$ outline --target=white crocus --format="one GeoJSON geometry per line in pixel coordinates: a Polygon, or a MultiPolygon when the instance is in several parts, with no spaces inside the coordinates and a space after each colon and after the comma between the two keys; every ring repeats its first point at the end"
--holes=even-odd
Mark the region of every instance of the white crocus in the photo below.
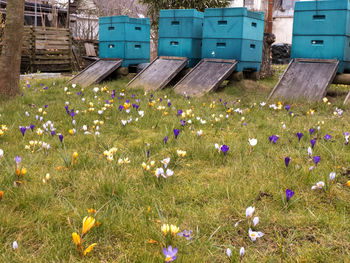
{"type": "Polygon", "coordinates": [[[1,148],[0,150],[0,158],[3,158],[4,154],[4,152],[1,148]]]}
{"type": "Polygon", "coordinates": [[[232,252],[230,248],[227,248],[226,250],[226,254],[230,259],[232,255],[232,252]]]}
{"type": "Polygon", "coordinates": [[[253,226],[256,226],[259,222],[259,217],[254,217],[253,222],[253,226]]]}
{"type": "Polygon", "coordinates": [[[329,175],[329,180],[332,181],[335,179],[336,175],[336,173],[335,172],[331,172],[329,175]]]}
{"type": "Polygon", "coordinates": [[[167,168],[167,164],[168,165],[170,161],[170,157],[168,157],[164,159],[160,162],[164,165],[165,168],[167,168]]]}
{"type": "Polygon", "coordinates": [[[157,168],[155,172],[155,175],[158,179],[159,177],[160,176],[165,177],[166,178],[164,174],[164,172],[163,168],[157,168]]]}
{"type": "Polygon", "coordinates": [[[255,207],[251,207],[251,206],[247,208],[246,211],[246,215],[247,219],[248,217],[252,217],[253,214],[255,210],[255,207]]]}
{"type": "Polygon", "coordinates": [[[312,148],[310,147],[308,147],[308,154],[310,158],[312,155],[312,148]]]}
{"type": "Polygon", "coordinates": [[[252,231],[250,228],[249,231],[249,236],[253,242],[257,240],[256,239],[261,237],[264,236],[264,233],[255,231],[252,231]]]}
{"type": "Polygon", "coordinates": [[[313,185],[311,189],[314,190],[318,189],[322,189],[325,185],[326,184],[322,181],[319,181],[321,182],[317,182],[314,186],[313,185]]]}
{"type": "Polygon", "coordinates": [[[245,249],[246,248],[242,247],[240,249],[240,257],[243,257],[245,253],[245,249]]]}
{"type": "Polygon", "coordinates": [[[249,144],[252,146],[256,146],[257,144],[257,139],[254,138],[250,139],[249,137],[249,144]]]}
{"type": "Polygon", "coordinates": [[[166,176],[169,177],[173,175],[174,173],[172,170],[168,169],[166,171],[166,176]]]}

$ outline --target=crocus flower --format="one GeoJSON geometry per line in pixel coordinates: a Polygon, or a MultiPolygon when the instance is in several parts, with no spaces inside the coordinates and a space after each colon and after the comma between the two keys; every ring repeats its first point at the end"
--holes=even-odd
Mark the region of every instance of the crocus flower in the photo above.
{"type": "Polygon", "coordinates": [[[232,252],[230,248],[227,248],[226,250],[226,254],[230,259],[232,255],[232,252]]]}
{"type": "Polygon", "coordinates": [[[308,147],[308,154],[310,158],[312,155],[312,148],[310,147],[308,147]]]}
{"type": "Polygon", "coordinates": [[[322,181],[319,182],[315,184],[317,185],[312,186],[311,190],[312,188],[312,190],[321,189],[325,186],[325,183],[322,181]]]}
{"type": "Polygon", "coordinates": [[[51,133],[52,137],[53,136],[56,134],[55,130],[52,130],[51,133]]]}
{"type": "Polygon", "coordinates": [[[240,257],[243,257],[245,253],[245,249],[246,248],[242,247],[240,249],[240,257]]]}
{"type": "Polygon", "coordinates": [[[14,241],[12,246],[14,250],[17,250],[18,249],[18,245],[17,241],[14,241]]]}
{"type": "Polygon", "coordinates": [[[179,236],[185,237],[188,241],[189,240],[193,239],[191,237],[192,230],[186,231],[188,230],[184,230],[183,232],[178,233],[178,237],[179,236]]]}
{"type": "Polygon", "coordinates": [[[173,131],[175,138],[176,140],[178,136],[180,132],[180,130],[179,129],[174,129],[173,131]]]}
{"type": "Polygon", "coordinates": [[[297,137],[298,137],[300,143],[301,138],[303,137],[303,133],[297,133],[297,137]]]}
{"type": "Polygon", "coordinates": [[[326,133],[325,138],[326,142],[331,139],[331,135],[327,134],[326,133]]]}
{"type": "Polygon", "coordinates": [[[255,239],[262,237],[264,234],[265,233],[253,231],[250,229],[249,230],[249,236],[253,242],[257,240],[255,239]]]}
{"type": "Polygon", "coordinates": [[[183,111],[182,110],[178,110],[177,115],[180,116],[182,115],[183,111]]]}
{"type": "Polygon", "coordinates": [[[291,159],[289,158],[291,157],[285,157],[285,164],[287,168],[289,164],[291,159]]]}
{"type": "Polygon", "coordinates": [[[1,148],[0,150],[0,158],[3,158],[4,154],[4,152],[1,148]]]}
{"type": "Polygon", "coordinates": [[[32,124],[29,126],[32,131],[34,130],[35,125],[32,124]]]}
{"type": "Polygon", "coordinates": [[[248,217],[252,217],[253,214],[255,210],[255,207],[251,207],[251,206],[247,208],[246,211],[246,215],[247,219],[248,217]]]}
{"type": "Polygon", "coordinates": [[[88,252],[89,254],[92,250],[97,244],[98,243],[94,243],[92,244],[84,250],[84,256],[88,255],[87,254],[88,252]]]}
{"type": "Polygon", "coordinates": [[[257,144],[257,139],[254,138],[250,139],[249,137],[248,141],[249,139],[249,144],[252,146],[256,146],[257,144]]]}
{"type": "Polygon", "coordinates": [[[314,156],[313,159],[314,162],[317,167],[317,163],[318,164],[320,160],[320,156],[314,156]]]}
{"type": "Polygon", "coordinates": [[[332,181],[335,179],[336,175],[336,173],[335,172],[331,172],[329,175],[329,180],[332,181]]]}
{"type": "Polygon", "coordinates": [[[146,156],[146,158],[149,158],[150,152],[150,150],[148,150],[146,156]]]}
{"type": "Polygon", "coordinates": [[[21,157],[20,156],[16,156],[15,159],[15,163],[16,161],[17,167],[21,162],[21,157]]]}
{"type": "Polygon", "coordinates": [[[310,128],[309,130],[309,134],[312,135],[315,131],[315,129],[314,128],[310,128]]]}
{"type": "Polygon", "coordinates": [[[63,135],[61,134],[59,134],[59,139],[62,144],[63,139],[63,135]]]}
{"type": "Polygon", "coordinates": [[[181,122],[181,126],[185,126],[186,122],[186,121],[181,119],[180,124],[181,122]]]}
{"type": "Polygon", "coordinates": [[[285,108],[288,112],[290,108],[290,105],[288,103],[285,107],[285,108]]]}
{"type": "Polygon", "coordinates": [[[293,196],[295,192],[289,189],[286,189],[286,199],[288,203],[289,201],[293,196]]]}
{"type": "Polygon", "coordinates": [[[79,235],[79,233],[78,235],[75,231],[73,234],[72,232],[72,237],[73,241],[76,245],[78,248],[81,244],[81,239],[79,235]]]}
{"type": "Polygon", "coordinates": [[[164,143],[166,144],[168,140],[168,136],[165,136],[164,139],[164,143]]]}
{"type": "Polygon", "coordinates": [[[95,219],[92,217],[88,217],[86,216],[83,220],[83,224],[82,233],[83,235],[87,233],[95,224],[95,219]]]}
{"type": "Polygon", "coordinates": [[[259,222],[259,217],[254,217],[253,220],[253,226],[256,226],[259,222]]]}
{"type": "Polygon", "coordinates": [[[23,126],[20,126],[19,128],[24,138],[25,133],[27,128],[23,126]]]}
{"type": "Polygon", "coordinates": [[[269,141],[275,143],[277,143],[277,141],[279,138],[279,136],[277,135],[273,135],[269,137],[269,141]]]}
{"type": "Polygon", "coordinates": [[[221,150],[224,154],[225,156],[227,152],[228,152],[229,148],[227,145],[226,145],[222,145],[220,149],[221,149],[221,150]]]}
{"type": "Polygon", "coordinates": [[[170,157],[168,157],[164,159],[160,162],[164,165],[165,168],[167,168],[167,164],[168,165],[170,161],[170,157]]]}
{"type": "Polygon", "coordinates": [[[165,262],[170,262],[174,261],[177,257],[177,255],[178,249],[176,248],[173,249],[171,245],[166,249],[165,247],[163,250],[163,252],[165,256],[165,262]]]}
{"type": "Polygon", "coordinates": [[[314,140],[313,138],[312,140],[310,140],[311,146],[313,149],[316,142],[315,138],[314,140]]]}

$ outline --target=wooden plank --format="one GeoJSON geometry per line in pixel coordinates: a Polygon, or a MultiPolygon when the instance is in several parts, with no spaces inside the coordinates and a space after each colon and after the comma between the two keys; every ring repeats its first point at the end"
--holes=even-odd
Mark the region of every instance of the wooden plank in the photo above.
{"type": "Polygon", "coordinates": [[[94,48],[94,45],[90,43],[84,43],[85,48],[86,52],[86,55],[89,57],[95,57],[97,56],[94,48]]]}
{"type": "Polygon", "coordinates": [[[350,92],[349,92],[344,101],[344,104],[348,104],[350,100],[350,92]]]}
{"type": "Polygon", "coordinates": [[[163,89],[181,70],[185,67],[187,62],[187,58],[160,57],[153,60],[151,64],[144,69],[133,79],[129,82],[127,86],[131,88],[143,87],[145,90],[150,91],[163,89]]]}
{"type": "Polygon", "coordinates": [[[71,79],[70,78],[69,83],[73,83],[81,85],[82,87],[86,87],[94,83],[99,83],[118,68],[122,65],[122,60],[104,60],[100,59],[93,63],[88,67],[77,75],[71,79]]]}
{"type": "Polygon", "coordinates": [[[330,60],[296,59],[291,61],[287,68],[269,96],[268,99],[273,98],[296,99],[306,99],[310,101],[319,101],[326,96],[327,91],[335,76],[336,75],[339,62],[336,60],[330,60]]]}
{"type": "Polygon", "coordinates": [[[231,75],[235,69],[237,64],[237,60],[228,60],[208,59],[204,59],[199,63],[183,78],[180,81],[174,88],[175,92],[179,94],[185,94],[193,96],[199,96],[209,92],[213,91],[219,87],[221,83],[231,75]]]}

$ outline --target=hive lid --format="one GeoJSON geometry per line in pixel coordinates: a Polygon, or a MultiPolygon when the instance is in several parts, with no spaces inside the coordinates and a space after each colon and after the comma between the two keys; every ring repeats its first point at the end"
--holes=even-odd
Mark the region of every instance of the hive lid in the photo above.
{"type": "Polygon", "coordinates": [[[183,17],[188,17],[203,18],[204,16],[203,12],[200,12],[195,9],[162,9],[164,10],[160,10],[160,14],[159,17],[162,18],[166,18],[183,17]]]}
{"type": "Polygon", "coordinates": [[[320,0],[316,1],[304,1],[296,2],[295,5],[295,11],[307,11],[326,10],[350,10],[350,7],[349,0],[331,0],[329,1],[320,0]]]}
{"type": "Polygon", "coordinates": [[[257,19],[260,20],[264,20],[264,13],[262,12],[256,12],[250,11],[249,12],[247,8],[207,8],[209,9],[205,9],[204,16],[207,17],[231,17],[244,16],[257,19]]]}
{"type": "Polygon", "coordinates": [[[108,16],[104,17],[100,17],[99,19],[99,23],[102,24],[107,24],[120,23],[124,23],[141,24],[150,25],[150,19],[148,18],[131,18],[127,16],[108,16]]]}

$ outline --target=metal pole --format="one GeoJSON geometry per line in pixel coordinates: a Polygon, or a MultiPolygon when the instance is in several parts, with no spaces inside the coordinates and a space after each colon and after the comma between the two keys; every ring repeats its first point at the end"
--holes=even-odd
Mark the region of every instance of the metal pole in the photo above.
{"type": "Polygon", "coordinates": [[[35,15],[34,26],[37,27],[37,0],[35,0],[35,15]]]}

